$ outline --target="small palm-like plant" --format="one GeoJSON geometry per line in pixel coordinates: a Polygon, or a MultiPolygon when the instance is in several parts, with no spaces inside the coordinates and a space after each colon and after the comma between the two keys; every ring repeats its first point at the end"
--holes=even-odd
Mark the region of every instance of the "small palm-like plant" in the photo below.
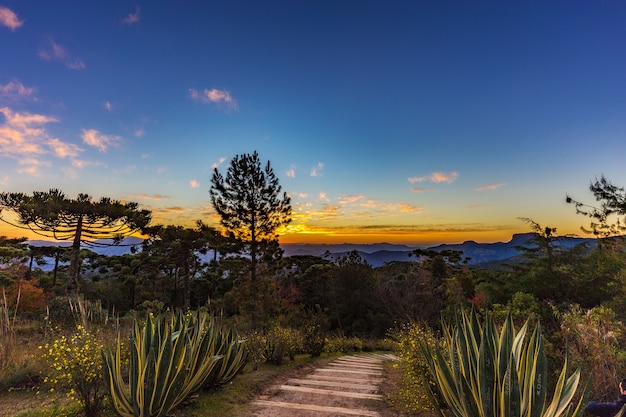
{"type": "Polygon", "coordinates": [[[243,347],[234,333],[224,334],[216,328],[214,320],[204,313],[186,314],[178,312],[170,318],[149,316],[142,327],[135,321],[130,340],[130,359],[127,385],[122,374],[122,344],[119,338],[114,350],[103,351],[104,376],[114,406],[118,414],[124,417],[155,417],[169,415],[174,408],[206,383],[217,384],[228,378],[232,378],[241,368],[246,359],[243,347]]]}
{"type": "Polygon", "coordinates": [[[430,349],[423,340],[420,344],[420,348],[426,359],[440,393],[451,413],[457,417],[568,417],[576,414],[580,406],[580,399],[576,405],[573,401],[580,378],[580,369],[568,376],[568,362],[566,357],[549,405],[546,400],[548,388],[547,379],[547,362],[540,324],[535,327],[531,335],[527,338],[528,320],[516,333],[510,315],[505,321],[499,333],[490,314],[481,324],[475,312],[459,311],[453,326],[444,325],[444,342],[447,353],[430,349]]]}

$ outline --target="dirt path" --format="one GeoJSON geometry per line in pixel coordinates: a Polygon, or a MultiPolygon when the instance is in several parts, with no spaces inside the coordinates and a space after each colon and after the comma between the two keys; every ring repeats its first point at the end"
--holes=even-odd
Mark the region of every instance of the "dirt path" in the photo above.
{"type": "Polygon", "coordinates": [[[383,399],[380,393],[380,385],[384,380],[383,361],[396,360],[393,355],[379,354],[360,354],[340,357],[321,367],[315,369],[306,375],[298,378],[292,378],[281,384],[274,386],[269,390],[258,397],[252,404],[250,416],[259,417],[314,417],[349,416],[385,417],[383,399]]]}

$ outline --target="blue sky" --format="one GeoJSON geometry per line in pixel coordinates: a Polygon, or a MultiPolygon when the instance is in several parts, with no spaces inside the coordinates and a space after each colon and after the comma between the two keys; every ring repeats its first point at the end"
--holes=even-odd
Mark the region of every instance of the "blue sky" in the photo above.
{"type": "MultiPolygon", "coordinates": [[[[522,216],[565,233],[575,233],[588,222],[565,203],[565,194],[593,203],[587,185],[602,173],[618,185],[626,185],[626,4],[615,1],[496,2],[424,1],[276,1],[96,2],[0,1],[0,190],[28,192],[58,187],[71,197],[81,192],[137,202],[154,212],[155,222],[191,226],[200,219],[211,225],[219,223],[209,201],[210,178],[214,166],[224,172],[233,156],[258,150],[262,160],[270,160],[284,190],[291,194],[294,213],[292,225],[282,233],[282,242],[399,242],[413,244],[465,241],[507,241],[513,233],[530,231],[522,216]]],[[[18,232],[0,225],[0,234],[13,235],[18,232]]]]}

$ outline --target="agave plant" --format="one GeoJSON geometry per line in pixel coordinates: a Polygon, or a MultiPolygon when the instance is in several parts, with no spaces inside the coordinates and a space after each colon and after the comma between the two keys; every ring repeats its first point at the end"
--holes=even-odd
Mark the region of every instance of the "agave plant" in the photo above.
{"type": "Polygon", "coordinates": [[[225,377],[231,378],[243,366],[239,361],[245,361],[245,354],[237,352],[245,350],[239,346],[238,338],[233,335],[225,338],[212,319],[200,312],[186,315],[179,312],[169,318],[148,316],[143,327],[135,320],[130,341],[130,359],[127,385],[122,374],[122,344],[119,336],[114,350],[103,351],[104,376],[114,406],[119,415],[126,417],[155,417],[169,415],[174,408],[209,381],[216,383],[225,377]],[[229,355],[228,361],[224,361],[225,355],[229,355]]]}
{"type": "Polygon", "coordinates": [[[454,326],[444,325],[444,340],[446,355],[438,350],[431,350],[424,341],[420,341],[420,348],[426,359],[440,393],[451,413],[457,417],[568,417],[576,414],[582,401],[573,402],[580,378],[580,368],[568,376],[568,362],[566,357],[551,400],[547,404],[547,361],[539,322],[535,327],[531,335],[527,337],[529,325],[528,320],[517,333],[509,315],[499,333],[491,316],[487,315],[482,326],[475,312],[459,311],[454,326]]]}

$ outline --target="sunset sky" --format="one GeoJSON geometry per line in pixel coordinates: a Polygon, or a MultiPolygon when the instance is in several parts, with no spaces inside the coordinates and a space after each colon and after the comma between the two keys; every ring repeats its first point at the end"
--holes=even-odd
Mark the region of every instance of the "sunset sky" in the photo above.
{"type": "MultiPolygon", "coordinates": [[[[615,185],[626,186],[626,3],[617,1],[370,1],[366,0],[266,1],[129,1],[0,0],[0,190],[26,192],[58,188],[73,197],[80,192],[134,202],[152,211],[156,223],[192,226],[197,219],[214,226],[219,222],[209,202],[210,179],[214,166],[224,173],[234,155],[258,151],[262,161],[270,160],[283,188],[292,198],[293,220],[280,242],[350,243],[389,242],[417,245],[474,240],[481,242],[508,241],[513,233],[531,231],[523,217],[565,233],[581,234],[579,228],[589,222],[564,201],[567,194],[593,204],[588,184],[604,173],[615,185]]],[[[1,224],[0,235],[21,236],[25,233],[1,224]]]]}

